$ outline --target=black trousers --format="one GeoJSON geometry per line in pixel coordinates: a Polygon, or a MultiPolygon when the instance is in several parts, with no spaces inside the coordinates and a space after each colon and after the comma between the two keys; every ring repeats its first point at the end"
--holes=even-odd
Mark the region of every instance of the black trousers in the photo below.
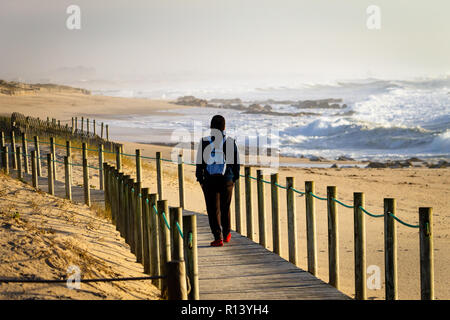
{"type": "Polygon", "coordinates": [[[210,227],[215,240],[218,240],[226,237],[230,231],[230,206],[232,197],[232,193],[234,185],[234,181],[226,181],[224,176],[220,175],[215,176],[210,176],[204,181],[202,189],[204,194],[210,227]]]}

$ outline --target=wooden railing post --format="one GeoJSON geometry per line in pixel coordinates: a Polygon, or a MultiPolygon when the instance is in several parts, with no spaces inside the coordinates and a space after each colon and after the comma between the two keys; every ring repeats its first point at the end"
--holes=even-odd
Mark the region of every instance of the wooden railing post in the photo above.
{"type": "Polygon", "coordinates": [[[103,166],[102,166],[104,159],[104,149],[103,144],[100,143],[98,149],[99,169],[99,184],[100,190],[104,190],[104,177],[103,166]]]}
{"type": "Polygon", "coordinates": [[[184,177],[183,160],[183,156],[184,155],[180,154],[178,156],[178,172],[179,192],[179,205],[181,208],[185,208],[185,202],[184,183],[184,177]]]}
{"type": "Polygon", "coordinates": [[[421,300],[434,300],[434,269],[433,234],[433,229],[432,208],[426,207],[421,207],[419,210],[419,220],[420,254],[420,268],[421,300]]]}
{"type": "Polygon", "coordinates": [[[71,200],[72,200],[72,191],[71,182],[72,180],[70,167],[71,165],[71,157],[66,156],[64,157],[65,175],[65,183],[66,199],[71,200]]]}
{"type": "Polygon", "coordinates": [[[265,203],[264,198],[265,196],[264,191],[264,187],[262,170],[257,170],[257,191],[258,209],[259,231],[259,243],[264,247],[266,247],[266,243],[267,233],[266,228],[265,203]]]}
{"type": "Polygon", "coordinates": [[[102,121],[101,126],[101,135],[100,136],[102,140],[103,138],[104,124],[102,121]]]}
{"type": "Polygon", "coordinates": [[[116,166],[117,170],[122,171],[122,157],[121,155],[122,151],[122,147],[118,145],[117,147],[116,145],[116,166]]]}
{"type": "Polygon", "coordinates": [[[297,258],[298,254],[297,250],[297,227],[296,210],[295,197],[293,189],[295,181],[293,177],[286,177],[286,181],[287,209],[288,236],[289,257],[289,261],[295,265],[297,265],[297,258]]]}
{"type": "Polygon", "coordinates": [[[119,172],[118,175],[117,183],[118,187],[118,200],[119,204],[118,211],[119,215],[117,218],[117,223],[116,228],[120,233],[123,238],[125,234],[124,232],[125,218],[125,216],[124,218],[125,210],[125,206],[124,208],[125,201],[124,180],[124,174],[121,172],[119,172]]]}
{"type": "Polygon", "coordinates": [[[105,209],[106,211],[110,211],[111,210],[109,200],[109,184],[110,186],[109,179],[109,166],[105,161],[103,164],[103,167],[105,175],[105,184],[104,193],[105,209]]]}
{"type": "Polygon", "coordinates": [[[38,184],[38,177],[37,166],[37,162],[36,155],[37,153],[34,149],[31,153],[31,157],[32,175],[32,186],[36,189],[40,188],[39,187],[38,184]]]}
{"type": "Polygon", "coordinates": [[[183,216],[184,251],[184,255],[186,264],[186,271],[189,281],[191,289],[187,299],[192,300],[199,300],[198,267],[198,260],[197,237],[197,220],[195,214],[183,216]]]}
{"type": "Polygon", "coordinates": [[[150,240],[149,235],[150,233],[149,228],[150,230],[149,218],[150,220],[149,213],[150,213],[149,202],[148,196],[149,196],[149,188],[142,188],[141,192],[142,194],[141,202],[142,208],[142,233],[143,255],[143,259],[144,273],[150,274],[150,240]]]}
{"type": "Polygon", "coordinates": [[[143,240],[142,217],[142,197],[141,190],[142,186],[141,182],[136,182],[134,186],[135,192],[135,201],[136,205],[135,206],[135,237],[136,241],[135,246],[137,261],[140,264],[143,260],[143,240]]]}
{"type": "Polygon", "coordinates": [[[128,187],[129,203],[128,214],[129,224],[128,228],[129,240],[129,244],[131,248],[131,253],[136,254],[136,247],[135,226],[135,222],[136,202],[134,188],[135,181],[131,177],[128,181],[128,187]]]}
{"type": "Polygon", "coordinates": [[[3,149],[5,146],[5,135],[3,131],[0,131],[0,151],[2,154],[0,156],[0,162],[1,166],[0,168],[2,168],[4,167],[3,160],[3,149]]]}
{"type": "Polygon", "coordinates": [[[279,190],[277,185],[278,183],[278,173],[271,174],[271,192],[272,226],[273,250],[273,252],[279,255],[281,254],[281,245],[280,247],[281,242],[280,227],[279,204],[279,190]]]}
{"type": "Polygon", "coordinates": [[[34,136],[34,140],[36,155],[35,154],[36,158],[37,172],[38,176],[42,176],[41,166],[40,149],[39,138],[38,136],[34,136]]]}
{"type": "Polygon", "coordinates": [[[335,186],[327,186],[327,210],[328,232],[328,249],[329,271],[329,283],[337,289],[339,289],[340,282],[339,281],[339,250],[338,235],[339,237],[338,228],[338,215],[336,203],[333,199],[337,199],[337,192],[335,186]]]}
{"type": "Polygon", "coordinates": [[[165,268],[167,271],[167,277],[164,282],[167,282],[167,290],[168,288],[167,297],[168,300],[187,300],[186,276],[185,269],[185,264],[183,260],[176,260],[172,261],[167,261],[165,268]]]}
{"type": "MultiPolygon", "coordinates": [[[[167,275],[167,262],[171,260],[170,237],[170,232],[166,225],[167,216],[168,208],[167,200],[158,200],[157,203],[157,207],[159,219],[160,249],[160,255],[161,259],[160,264],[160,271],[162,275],[167,275]],[[166,219],[163,218],[166,217],[166,219]]],[[[162,284],[161,293],[164,298],[167,294],[167,278],[162,280],[162,284]]]]}
{"type": "Polygon", "coordinates": [[[12,162],[12,168],[13,170],[17,170],[17,166],[16,151],[16,145],[14,129],[12,128],[10,135],[11,140],[11,144],[12,162]]]}
{"type": "Polygon", "coordinates": [[[84,196],[84,203],[88,206],[90,207],[91,203],[90,196],[89,175],[88,159],[83,159],[83,176],[84,196]]]}
{"type": "Polygon", "coordinates": [[[21,159],[22,155],[21,148],[22,147],[18,146],[16,148],[16,152],[17,170],[17,175],[18,179],[22,179],[23,178],[22,171],[22,161],[21,159]]]}
{"type": "Polygon", "coordinates": [[[124,210],[123,209],[124,221],[123,231],[124,233],[124,237],[127,244],[130,244],[130,222],[129,213],[131,204],[129,184],[130,176],[128,175],[124,175],[123,180],[123,194],[124,202],[123,206],[124,210]]]}
{"type": "Polygon", "coordinates": [[[390,214],[396,215],[396,206],[395,199],[389,198],[384,198],[384,230],[385,276],[385,300],[398,300],[397,285],[397,248],[396,225],[395,220],[390,214]]]}
{"type": "Polygon", "coordinates": [[[244,170],[245,170],[245,188],[246,210],[246,217],[247,237],[253,240],[254,237],[253,232],[252,202],[251,181],[251,168],[250,166],[246,166],[244,170]]]}
{"type": "Polygon", "coordinates": [[[366,265],[365,242],[365,219],[364,214],[360,207],[364,207],[364,193],[354,193],[354,251],[355,259],[354,263],[355,269],[355,300],[366,300],[366,265]]]}
{"type": "Polygon", "coordinates": [[[47,169],[48,187],[48,193],[52,195],[54,195],[54,186],[53,169],[52,167],[53,157],[52,153],[48,153],[50,154],[47,154],[47,169]]]}
{"type": "Polygon", "coordinates": [[[109,141],[109,127],[107,123],[106,126],[106,140],[109,141]]]}
{"type": "Polygon", "coordinates": [[[317,273],[317,256],[316,233],[315,210],[315,198],[310,194],[315,192],[314,185],[314,181],[305,181],[305,197],[306,219],[306,226],[307,244],[308,270],[311,274],[316,275],[317,273]]]}
{"type": "Polygon", "coordinates": [[[157,178],[157,183],[158,199],[163,199],[163,176],[162,171],[161,154],[160,152],[156,152],[156,160],[157,178]]]}
{"type": "Polygon", "coordinates": [[[3,169],[5,174],[9,174],[9,148],[8,146],[4,146],[3,149],[3,169]]]}
{"type": "Polygon", "coordinates": [[[50,137],[50,151],[52,155],[53,163],[52,162],[53,178],[55,180],[57,180],[56,165],[56,154],[55,139],[54,137],[50,137]]]}
{"type": "Polygon", "coordinates": [[[176,224],[178,224],[182,232],[183,228],[182,208],[178,207],[173,207],[169,209],[170,217],[170,224],[171,228],[170,232],[171,238],[171,256],[173,260],[184,260],[183,245],[183,240],[181,234],[180,234],[176,224]]]}
{"type": "Polygon", "coordinates": [[[234,205],[235,211],[235,216],[236,232],[240,234],[242,234],[243,230],[242,218],[241,203],[240,183],[240,179],[238,178],[235,182],[234,194],[235,196],[235,207],[234,205]]]}
{"type": "Polygon", "coordinates": [[[141,155],[141,151],[140,149],[136,149],[135,151],[136,169],[136,174],[137,182],[142,182],[142,170],[141,155]]]}
{"type": "MultiPolygon", "coordinates": [[[[158,215],[155,210],[157,203],[157,193],[149,194],[149,222],[150,226],[149,230],[150,246],[150,250],[151,254],[150,257],[150,275],[161,275],[160,266],[160,253],[159,224],[158,215]]],[[[161,287],[161,279],[155,279],[151,282],[160,289],[161,287]]]]}
{"type": "Polygon", "coordinates": [[[28,145],[26,133],[23,133],[22,136],[22,148],[23,154],[24,172],[27,174],[31,173],[30,172],[29,168],[28,151],[28,145]]]}

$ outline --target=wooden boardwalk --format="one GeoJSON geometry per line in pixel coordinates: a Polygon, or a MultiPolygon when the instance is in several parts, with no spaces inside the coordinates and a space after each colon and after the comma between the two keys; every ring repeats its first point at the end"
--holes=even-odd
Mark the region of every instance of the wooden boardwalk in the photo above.
{"type": "Polygon", "coordinates": [[[350,298],[330,285],[317,278],[251,240],[233,231],[230,243],[225,243],[223,247],[211,247],[212,235],[210,231],[207,216],[203,214],[197,214],[198,236],[199,280],[200,299],[205,300],[274,300],[329,299],[338,300],[350,298]]]}
{"type": "MultiPolygon", "coordinates": [[[[350,298],[330,285],[317,278],[249,239],[233,231],[231,242],[219,248],[209,246],[212,239],[207,216],[197,212],[199,275],[200,300],[296,300],[329,299],[338,300],[350,298]]],[[[72,186],[73,202],[83,204],[83,189],[79,186],[72,186]]],[[[103,206],[104,200],[103,190],[91,190],[91,201],[103,206]]],[[[64,184],[56,180],[55,187],[55,195],[62,198],[65,196],[64,184]]],[[[47,192],[47,179],[39,177],[39,185],[42,191],[47,192]]],[[[31,184],[31,175],[24,174],[26,180],[31,184]]],[[[184,213],[193,213],[185,209],[184,213]]]]}

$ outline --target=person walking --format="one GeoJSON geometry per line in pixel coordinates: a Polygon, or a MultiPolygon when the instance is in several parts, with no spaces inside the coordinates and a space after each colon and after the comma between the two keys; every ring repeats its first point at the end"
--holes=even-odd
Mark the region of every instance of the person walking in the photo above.
{"type": "Polygon", "coordinates": [[[230,219],[230,206],[232,197],[232,193],[235,181],[239,178],[240,169],[238,149],[235,140],[225,135],[225,118],[220,115],[216,115],[212,118],[210,126],[211,130],[211,135],[201,139],[197,152],[196,163],[196,177],[203,191],[208,215],[209,223],[214,240],[210,245],[216,247],[223,246],[223,242],[229,242],[231,238],[230,219]]]}

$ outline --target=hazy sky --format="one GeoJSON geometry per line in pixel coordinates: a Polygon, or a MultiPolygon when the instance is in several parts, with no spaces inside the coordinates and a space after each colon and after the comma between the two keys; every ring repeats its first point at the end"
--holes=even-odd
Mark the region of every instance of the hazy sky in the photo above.
{"type": "Polygon", "coordinates": [[[330,79],[372,76],[379,77],[403,77],[450,74],[450,0],[423,1],[419,0],[313,0],[82,0],[1,0],[0,5],[0,77],[26,77],[30,75],[44,75],[58,68],[81,66],[96,68],[97,77],[150,76],[168,73],[194,76],[203,75],[211,76],[226,75],[231,77],[242,75],[289,77],[297,74],[330,79]],[[81,7],[81,30],[66,29],[67,7],[73,3],[81,7]],[[381,8],[381,30],[369,30],[366,26],[368,15],[365,11],[370,4],[381,8]]]}

